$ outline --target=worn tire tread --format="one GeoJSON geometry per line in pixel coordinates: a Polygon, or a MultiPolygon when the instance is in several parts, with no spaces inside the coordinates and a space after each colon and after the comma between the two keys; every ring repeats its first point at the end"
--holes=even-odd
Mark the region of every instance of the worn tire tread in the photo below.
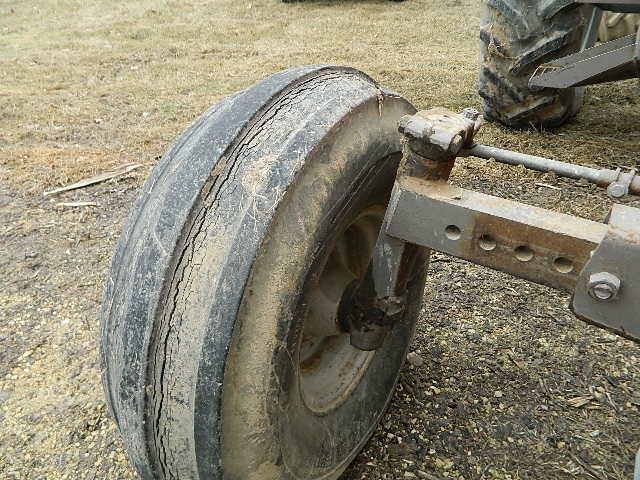
{"type": "Polygon", "coordinates": [[[103,380],[107,400],[122,436],[129,457],[144,480],[173,479],[221,478],[219,424],[224,369],[236,314],[243,297],[244,286],[275,211],[304,165],[307,153],[316,146],[339,112],[364,103],[377,105],[376,110],[401,105],[408,111],[414,111],[410,104],[395,93],[381,89],[368,75],[346,67],[310,66],[283,71],[242,92],[222,100],[194,123],[174,144],[152,172],[144,186],[119,239],[106,285],[101,314],[101,349],[103,380]],[[221,241],[226,252],[213,274],[196,251],[217,252],[208,242],[221,241]],[[253,198],[262,208],[248,209],[253,198]],[[278,165],[268,164],[277,153],[278,165]],[[268,155],[267,145],[274,149],[275,155],[268,155]],[[190,328],[195,317],[197,329],[190,328]]]}

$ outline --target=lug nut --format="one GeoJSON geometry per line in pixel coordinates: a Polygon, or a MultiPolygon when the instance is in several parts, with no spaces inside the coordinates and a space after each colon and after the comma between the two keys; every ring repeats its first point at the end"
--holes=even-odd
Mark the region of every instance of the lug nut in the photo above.
{"type": "Polygon", "coordinates": [[[480,114],[478,110],[472,107],[468,107],[464,109],[463,108],[462,115],[464,117],[475,122],[478,118],[480,114]]]}
{"type": "Polygon", "coordinates": [[[621,280],[616,276],[608,272],[599,272],[590,275],[588,285],[588,292],[591,297],[599,301],[603,301],[603,302],[612,300],[616,297],[621,285],[621,280]]]}

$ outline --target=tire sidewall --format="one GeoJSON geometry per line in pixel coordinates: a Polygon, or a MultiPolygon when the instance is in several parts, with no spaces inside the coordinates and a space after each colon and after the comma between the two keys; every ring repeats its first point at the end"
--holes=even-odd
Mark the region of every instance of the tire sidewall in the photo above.
{"type": "Polygon", "coordinates": [[[222,456],[225,478],[294,478],[305,479],[338,477],[372,433],[390,398],[414,328],[416,313],[422,295],[424,262],[420,262],[410,290],[410,307],[372,359],[363,377],[344,402],[324,414],[317,414],[306,407],[300,391],[297,354],[305,313],[305,294],[322,264],[334,240],[360,212],[373,205],[386,205],[395,177],[400,147],[393,113],[372,125],[371,118],[378,114],[376,102],[369,102],[345,125],[338,125],[314,152],[279,209],[254,266],[236,323],[225,372],[223,401],[222,456]],[[388,123],[391,117],[395,126],[390,129],[388,123]]]}

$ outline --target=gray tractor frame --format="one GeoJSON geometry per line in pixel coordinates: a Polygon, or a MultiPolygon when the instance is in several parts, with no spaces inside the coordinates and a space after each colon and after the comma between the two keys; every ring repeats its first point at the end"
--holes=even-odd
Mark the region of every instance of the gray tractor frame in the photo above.
{"type": "Polygon", "coordinates": [[[604,10],[620,13],[640,13],[640,2],[636,0],[607,0],[606,3],[595,0],[576,0],[591,7],[591,12],[583,38],[580,52],[561,58],[540,66],[534,73],[529,82],[530,88],[568,88],[640,77],[640,29],[634,34],[594,46],[604,10]]]}

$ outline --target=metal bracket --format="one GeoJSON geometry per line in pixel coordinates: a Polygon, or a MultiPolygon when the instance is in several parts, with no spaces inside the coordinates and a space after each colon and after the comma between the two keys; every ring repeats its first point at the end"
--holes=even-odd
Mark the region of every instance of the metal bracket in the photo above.
{"type": "Polygon", "coordinates": [[[616,176],[615,180],[607,186],[607,192],[610,197],[614,199],[619,199],[629,194],[630,188],[637,173],[635,169],[628,169],[626,173],[620,168],[617,168],[615,172],[616,176]]]}
{"type": "Polygon", "coordinates": [[[572,310],[576,316],[588,322],[613,331],[631,339],[640,341],[640,209],[614,203],[610,216],[607,232],[580,274],[572,301],[572,310]]]}
{"type": "Polygon", "coordinates": [[[579,318],[635,340],[640,340],[640,226],[640,209],[614,204],[608,224],[591,221],[460,188],[443,181],[433,181],[406,177],[398,179],[388,210],[387,234],[398,239],[445,253],[535,282],[574,293],[572,309],[579,318]]]}
{"type": "Polygon", "coordinates": [[[529,86],[533,88],[567,88],[627,79],[638,77],[635,66],[636,42],[637,36],[633,34],[592,47],[580,52],[552,61],[537,68],[529,80],[529,86]]]}
{"type": "Polygon", "coordinates": [[[528,280],[571,292],[575,287],[580,272],[606,233],[607,225],[460,188],[441,181],[430,181],[406,177],[398,180],[388,209],[389,217],[387,232],[391,236],[518,276],[528,280]]]}
{"type": "MultiPolygon", "coordinates": [[[[424,259],[424,249],[386,234],[390,210],[388,209],[375,246],[370,268],[364,281],[355,286],[339,315],[350,331],[350,341],[353,346],[362,350],[374,350],[380,346],[396,318],[404,310],[406,285],[409,280],[408,276],[417,261],[424,259]],[[376,298],[371,305],[367,304],[372,289],[376,298]]],[[[475,134],[482,124],[482,116],[474,109],[466,109],[461,115],[442,108],[434,108],[401,118],[398,129],[404,138],[403,158],[398,170],[398,177],[418,177],[436,180],[446,180],[461,149],[471,145],[475,134]]],[[[399,187],[396,181],[394,191],[399,187]]]]}
{"type": "Polygon", "coordinates": [[[640,193],[640,180],[634,170],[598,170],[475,144],[472,138],[483,121],[475,111],[458,114],[441,109],[434,109],[401,119],[400,129],[405,135],[405,150],[375,249],[368,277],[367,290],[375,292],[376,300],[371,304],[372,314],[359,315],[369,307],[354,312],[360,320],[352,322],[357,328],[351,332],[351,343],[361,349],[376,349],[402,306],[403,266],[419,257],[420,247],[429,248],[551,287],[573,292],[572,309],[578,317],[636,340],[640,339],[640,209],[614,204],[608,225],[457,187],[448,183],[448,176],[457,156],[472,155],[544,171],[553,171],[570,178],[584,178],[608,189],[609,195],[618,198],[629,193],[640,193]],[[377,322],[367,320],[367,316],[378,318],[377,322]]]}

